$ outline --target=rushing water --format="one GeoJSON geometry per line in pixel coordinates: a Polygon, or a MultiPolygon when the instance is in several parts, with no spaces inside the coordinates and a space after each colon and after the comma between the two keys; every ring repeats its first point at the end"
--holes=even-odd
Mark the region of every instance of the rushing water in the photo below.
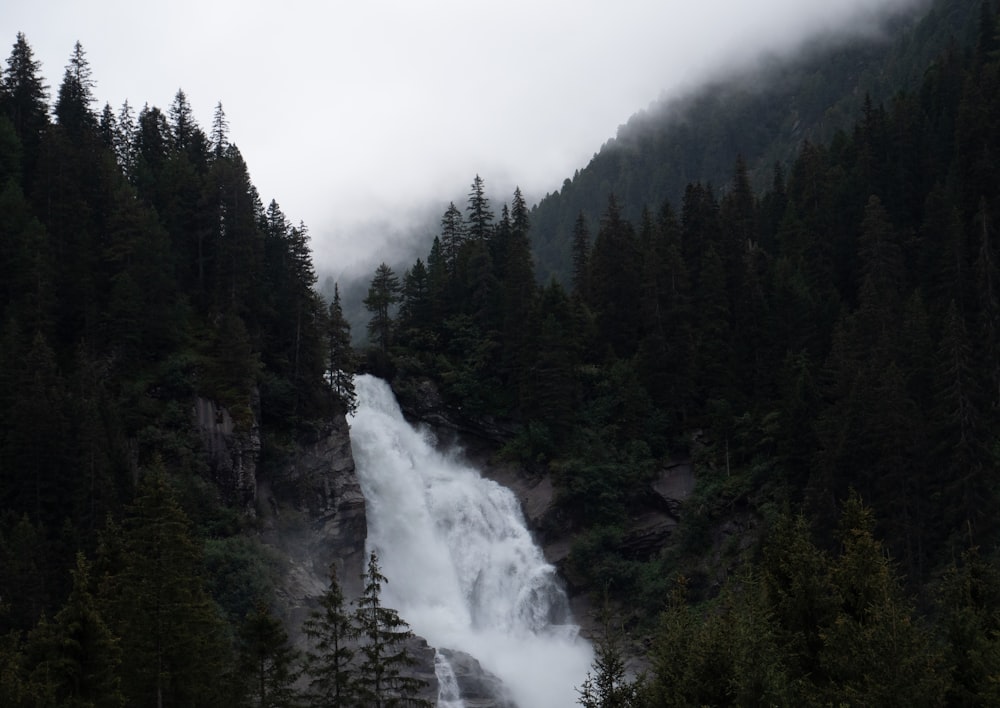
{"type": "MultiPolygon", "coordinates": [[[[351,421],[352,447],[367,508],[369,547],[377,552],[388,581],[382,593],[386,605],[396,608],[413,629],[433,646],[467,652],[502,679],[521,708],[568,708],[576,704],[576,688],[584,680],[592,655],[589,645],[579,637],[554,568],[548,564],[528,532],[517,500],[509,490],[484,477],[453,454],[439,453],[430,434],[406,423],[387,383],[372,376],[358,376],[355,380],[359,406],[351,421]]],[[[461,706],[452,696],[441,696],[441,705],[461,706]]],[[[450,670],[439,665],[438,674],[446,679],[450,670]]]]}

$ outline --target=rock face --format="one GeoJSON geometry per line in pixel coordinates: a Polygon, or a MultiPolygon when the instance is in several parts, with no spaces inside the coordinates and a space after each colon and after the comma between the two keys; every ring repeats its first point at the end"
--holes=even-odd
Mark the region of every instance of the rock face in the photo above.
{"type": "Polygon", "coordinates": [[[248,430],[237,429],[229,411],[212,400],[200,397],[195,400],[195,422],[207,452],[210,472],[225,502],[250,514],[254,514],[257,489],[257,462],[261,448],[260,431],[255,419],[248,430]]]}
{"type": "Polygon", "coordinates": [[[635,514],[625,532],[622,544],[622,553],[629,557],[643,560],[653,557],[665,544],[680,522],[682,504],[693,492],[695,479],[690,461],[679,461],[661,469],[651,484],[643,500],[643,509],[635,514]]]}
{"type": "Polygon", "coordinates": [[[258,504],[265,523],[265,539],[278,547],[292,564],[286,590],[293,605],[306,604],[327,589],[331,564],[336,566],[339,580],[346,596],[350,598],[360,595],[367,530],[365,502],[355,470],[347,421],[342,415],[308,442],[300,443],[269,483],[262,482],[258,491],[258,504]]]}
{"type": "Polygon", "coordinates": [[[511,698],[509,692],[500,679],[480,665],[479,661],[467,653],[441,648],[439,652],[450,664],[458,685],[460,696],[466,708],[518,708],[511,698]]]}
{"type": "Polygon", "coordinates": [[[470,436],[493,445],[498,445],[504,443],[517,433],[518,425],[486,415],[470,415],[445,403],[436,386],[431,380],[420,378],[393,382],[393,389],[402,410],[407,417],[421,421],[433,427],[466,437],[470,436]]]}

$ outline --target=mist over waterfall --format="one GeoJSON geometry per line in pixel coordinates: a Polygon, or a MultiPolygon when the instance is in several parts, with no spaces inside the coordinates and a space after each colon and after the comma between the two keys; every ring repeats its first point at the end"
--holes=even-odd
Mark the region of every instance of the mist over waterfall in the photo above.
{"type": "Polygon", "coordinates": [[[356,376],[358,409],[351,419],[351,439],[358,475],[366,499],[369,548],[376,551],[388,582],[382,591],[385,604],[395,608],[414,630],[436,648],[466,651],[502,679],[521,708],[558,708],[576,705],[576,689],[584,679],[592,657],[591,647],[579,637],[555,571],[532,540],[515,495],[450,454],[437,451],[431,433],[416,429],[405,420],[387,383],[370,376],[356,376]]]}

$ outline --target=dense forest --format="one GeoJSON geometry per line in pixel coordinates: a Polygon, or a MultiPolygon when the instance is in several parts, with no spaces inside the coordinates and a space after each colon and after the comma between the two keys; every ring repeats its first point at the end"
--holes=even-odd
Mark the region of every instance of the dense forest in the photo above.
{"type": "Polygon", "coordinates": [[[910,6],[873,23],[864,35],[817,37],[793,62],[769,56],[727,73],[686,95],[664,97],[630,118],[581,170],[565,180],[559,190],[545,196],[532,210],[535,263],[543,282],[554,276],[564,284],[569,284],[573,222],[581,211],[596,224],[609,193],[616,194],[628,219],[638,221],[644,204],[656,205],[666,198],[679,205],[687,184],[696,181],[721,187],[729,183],[734,157],[742,154],[754,192],[769,188],[774,162],[786,164],[794,160],[804,140],[825,143],[854,123],[866,97],[881,104],[899,91],[918,89],[927,65],[952,43],[975,36],[979,5],[961,0],[920,4],[926,12],[915,12],[910,6]]]}
{"type": "Polygon", "coordinates": [[[653,159],[643,148],[616,155],[616,169],[639,187],[616,191],[609,179],[582,190],[588,208],[545,218],[518,191],[497,208],[477,174],[463,204],[449,204],[429,253],[399,273],[381,264],[367,290],[368,346],[355,354],[338,293],[327,303],[316,293],[307,229],[258,196],[219,104],[208,132],[197,125],[182,90],[165,112],[153,106],[94,109],[96,81],[78,43],[53,99],[26,38],[19,34],[0,77],[0,648],[0,704],[5,706],[378,705],[421,690],[404,671],[407,623],[379,601],[384,576],[372,555],[355,611],[348,608],[335,575],[303,629],[311,650],[299,656],[271,605],[279,568],[260,541],[249,501],[215,476],[191,417],[195,399],[212,400],[231,414],[235,430],[260,437],[260,476],[279,467],[291,448],[355,405],[350,375],[356,366],[389,379],[403,403],[417,401],[429,380],[454,414],[503,432],[495,457],[554,483],[558,511],[539,532],[576,539],[563,569],[575,587],[605,606],[592,676],[579,689],[584,706],[747,705],[993,705],[1000,701],[1000,582],[996,484],[1000,463],[1000,170],[1000,17],[991,2],[940,0],[927,15],[944,33],[904,28],[908,52],[889,54],[896,86],[862,95],[841,129],[797,143],[795,154],[770,165],[762,188],[756,156],[727,155],[729,175],[720,190],[695,169],[675,195],[631,158],[653,159]],[[647,487],[660,469],[679,459],[692,460],[698,483],[667,546],[639,553],[623,541],[627,522],[651,503],[647,487]],[[538,255],[567,235],[565,259],[539,284],[538,255]],[[738,518],[748,533],[719,548],[717,529],[738,518]],[[643,677],[625,672],[626,657],[646,667],[643,677]]]}
{"type": "Polygon", "coordinates": [[[967,43],[954,38],[923,69],[917,87],[861,102],[853,124],[823,142],[803,141],[793,161],[773,165],[766,190],[754,190],[745,159],[735,154],[724,190],[698,180],[686,184],[679,203],[630,204],[614,193],[605,194],[599,221],[580,213],[573,222],[569,282],[535,285],[530,214],[518,190],[496,212],[478,175],[463,207],[449,205],[429,254],[398,275],[383,263],[371,281],[368,368],[390,379],[405,402],[427,376],[468,419],[513,421],[515,431],[498,454],[554,481],[562,531],[577,538],[566,569],[579,584],[623,609],[629,634],[646,637],[650,676],[629,692],[601,670],[580,696],[586,705],[863,704],[888,705],[992,705],[1000,670],[1000,578],[995,567],[1000,450],[1000,306],[996,219],[1000,205],[996,155],[1000,154],[1000,25],[991,3],[975,4],[976,29],[967,43]],[[668,547],[640,557],[623,542],[623,528],[648,504],[648,485],[664,464],[693,458],[698,486],[668,547]],[[755,541],[732,549],[722,577],[705,563],[717,525],[737,516],[748,520],[755,541]]]}
{"type": "Polygon", "coordinates": [[[197,125],[182,90],[165,113],[154,106],[94,109],[95,82],[81,44],[75,45],[53,105],[29,43],[19,34],[0,79],[0,514],[0,705],[7,707],[72,706],[243,706],[391,704],[387,697],[417,695],[423,683],[404,671],[412,660],[404,645],[412,636],[404,620],[380,601],[384,577],[374,554],[369,558],[362,593],[351,608],[334,576],[303,628],[309,651],[298,652],[272,608],[280,564],[257,539],[251,498],[212,467],[193,417],[196,398],[207,399],[239,434],[258,438],[261,476],[278,466],[294,441],[314,434],[354,405],[350,333],[337,297],[327,304],[317,295],[306,226],[293,226],[274,200],[263,206],[219,104],[208,134],[197,125]]]}

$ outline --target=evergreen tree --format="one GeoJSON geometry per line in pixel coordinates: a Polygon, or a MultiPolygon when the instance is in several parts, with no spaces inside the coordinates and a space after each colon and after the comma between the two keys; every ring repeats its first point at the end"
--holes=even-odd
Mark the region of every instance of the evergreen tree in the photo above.
{"type": "Polygon", "coordinates": [[[299,705],[298,694],[294,686],[299,674],[296,668],[297,652],[291,645],[280,620],[274,617],[265,606],[258,604],[245,618],[240,628],[238,661],[241,673],[246,681],[246,704],[255,708],[294,708],[299,705]]]}
{"type": "Polygon", "coordinates": [[[944,642],[945,658],[951,680],[947,697],[948,705],[992,705],[1000,701],[1000,686],[997,681],[1000,671],[1000,574],[995,563],[982,555],[978,547],[972,547],[962,554],[960,561],[953,563],[944,574],[935,599],[937,610],[940,614],[939,633],[944,642]]]}
{"type": "Polygon", "coordinates": [[[183,90],[178,89],[169,110],[169,115],[172,132],[172,146],[175,151],[186,151],[191,147],[195,134],[198,130],[191,107],[183,90]]]}
{"type": "Polygon", "coordinates": [[[122,104],[117,117],[113,148],[118,164],[127,179],[133,182],[135,175],[137,127],[135,112],[126,99],[122,104]]]}
{"type": "Polygon", "coordinates": [[[334,296],[329,305],[327,327],[327,380],[331,389],[347,413],[353,412],[356,408],[357,404],[353,378],[356,367],[354,351],[351,345],[351,337],[350,326],[343,314],[338,284],[334,284],[334,296]]]}
{"type": "Polygon", "coordinates": [[[474,179],[468,197],[466,209],[468,237],[475,241],[484,242],[491,238],[494,215],[490,208],[489,201],[485,194],[484,180],[477,174],[474,179]]]}
{"type": "Polygon", "coordinates": [[[60,87],[54,109],[57,120],[76,141],[87,132],[97,128],[97,120],[91,106],[95,99],[93,92],[95,85],[92,75],[92,71],[81,43],[76,41],[60,87]]]}
{"type": "Polygon", "coordinates": [[[111,571],[104,588],[103,598],[112,630],[121,638],[123,691],[128,705],[164,707],[223,704],[227,684],[219,680],[229,672],[229,652],[217,608],[204,590],[200,550],[193,539],[190,521],[179,506],[161,467],[144,474],[134,503],[128,509],[121,538],[116,538],[116,527],[106,530],[103,562],[111,571]]]}
{"type": "Polygon", "coordinates": [[[642,689],[641,679],[630,681],[627,676],[623,645],[623,631],[611,625],[613,621],[607,599],[605,604],[598,618],[601,626],[601,633],[596,643],[594,659],[592,665],[592,672],[588,672],[586,680],[577,691],[579,695],[578,704],[586,708],[639,708],[642,689]]]}
{"type": "Polygon", "coordinates": [[[220,100],[214,109],[210,140],[213,154],[215,158],[220,158],[225,154],[229,146],[229,124],[224,111],[220,100]]]}
{"type": "Polygon", "coordinates": [[[945,687],[941,671],[941,658],[924,629],[913,619],[913,610],[905,601],[884,549],[874,536],[874,521],[872,511],[864,506],[856,495],[845,504],[840,529],[841,552],[831,569],[831,578],[836,589],[837,609],[831,624],[823,632],[823,647],[819,658],[832,682],[826,701],[874,705],[939,705],[945,687]]]}
{"type": "Polygon", "coordinates": [[[502,378],[511,389],[516,401],[526,396],[527,374],[536,351],[537,343],[531,332],[537,331],[537,324],[532,323],[531,318],[535,308],[536,286],[528,231],[529,227],[527,207],[519,189],[515,189],[512,205],[509,234],[501,283],[503,294],[503,328],[501,360],[503,369],[502,378]]]}
{"type": "Polygon", "coordinates": [[[466,227],[461,213],[452,201],[441,218],[440,246],[443,259],[451,277],[456,277],[459,261],[459,255],[466,239],[466,227]]]}
{"type": "Polygon", "coordinates": [[[572,259],[573,264],[572,277],[572,286],[574,295],[578,297],[584,302],[589,302],[589,269],[590,247],[588,228],[585,215],[581,212],[578,216],[573,226],[572,259]]]}
{"type": "Polygon", "coordinates": [[[364,300],[364,306],[373,314],[368,324],[368,335],[373,346],[384,356],[388,354],[388,350],[392,340],[394,322],[392,308],[399,300],[400,281],[391,268],[383,262],[377,268],[368,290],[368,294],[364,300]]]}
{"type": "Polygon", "coordinates": [[[41,66],[22,32],[18,32],[13,48],[0,77],[0,111],[9,118],[23,149],[23,185],[33,185],[34,166],[37,159],[43,134],[49,124],[48,115],[48,88],[40,74],[41,66]]]}
{"type": "Polygon", "coordinates": [[[360,635],[354,616],[348,611],[347,604],[337,576],[336,566],[330,565],[330,584],[319,600],[319,608],[311,612],[302,628],[311,645],[305,657],[304,671],[308,678],[310,704],[334,708],[345,708],[356,704],[361,694],[360,679],[356,675],[355,657],[356,653],[356,642],[360,635]]]}
{"type": "Polygon", "coordinates": [[[361,659],[358,669],[358,689],[364,705],[374,708],[392,708],[396,706],[430,707],[431,703],[418,696],[427,685],[423,680],[404,672],[416,663],[406,645],[413,636],[407,624],[394,609],[383,606],[381,596],[382,586],[388,581],[379,568],[377,556],[373,550],[369,556],[367,568],[363,578],[363,589],[355,611],[355,626],[361,641],[361,659]]]}
{"type": "Polygon", "coordinates": [[[618,201],[614,195],[610,195],[591,254],[590,285],[593,306],[597,312],[598,331],[602,344],[609,353],[621,358],[631,357],[638,343],[637,339],[641,324],[640,291],[641,251],[631,223],[625,219],[618,201]]]}
{"type": "Polygon", "coordinates": [[[72,572],[73,584],[69,597],[51,623],[43,618],[29,638],[29,653],[34,664],[33,672],[36,682],[49,687],[53,704],[70,708],[119,708],[126,703],[120,688],[120,657],[118,643],[105,622],[90,589],[90,569],[82,554],[77,554],[76,569],[72,572]]]}

